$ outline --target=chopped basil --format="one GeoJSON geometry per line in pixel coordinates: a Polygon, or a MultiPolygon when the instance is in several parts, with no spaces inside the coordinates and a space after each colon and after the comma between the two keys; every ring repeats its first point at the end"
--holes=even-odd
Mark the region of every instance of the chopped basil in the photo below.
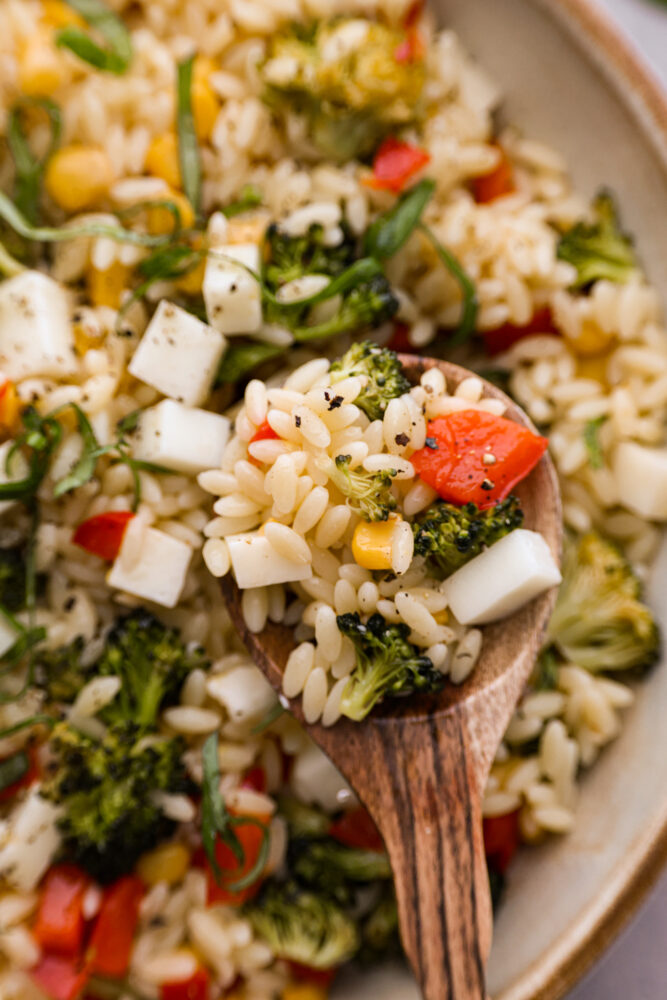
{"type": "Polygon", "coordinates": [[[132,61],[133,52],[130,35],[122,20],[101,0],[64,0],[68,5],[85,20],[90,27],[105,41],[106,47],[100,46],[89,33],[77,27],[68,26],[60,30],[56,37],[57,45],[70,50],[79,58],[98,69],[118,75],[124,74],[132,61]]]}
{"type": "Polygon", "coordinates": [[[474,333],[479,305],[475,283],[468,276],[458,260],[447,248],[443,246],[430,228],[423,223],[419,223],[419,227],[433,245],[441,261],[458,283],[462,292],[463,307],[461,321],[458,328],[448,341],[448,346],[456,346],[464,342],[474,333]]]}
{"type": "Polygon", "coordinates": [[[230,345],[222,359],[217,376],[217,383],[235,383],[264,362],[278,357],[285,352],[287,348],[261,342],[247,342],[243,343],[234,343],[230,345]]]}
{"type": "Polygon", "coordinates": [[[363,247],[366,254],[377,259],[384,260],[391,258],[399,251],[416,229],[420,222],[424,211],[435,191],[436,186],[434,180],[424,179],[403,194],[392,208],[373,221],[366,232],[363,247]]]}
{"type": "Polygon", "coordinates": [[[261,191],[256,185],[250,184],[246,184],[241,190],[238,200],[231,203],[222,210],[226,218],[232,218],[247,211],[260,206],[263,200],[263,196],[261,191]]]}
{"type": "Polygon", "coordinates": [[[605,415],[590,420],[584,425],[583,434],[583,439],[588,455],[589,466],[593,469],[598,470],[604,468],[604,456],[599,437],[600,428],[609,418],[605,415]]]}
{"type": "Polygon", "coordinates": [[[178,148],[183,190],[193,208],[195,215],[199,216],[201,205],[201,169],[198,143],[191,101],[191,92],[193,68],[195,54],[178,64],[177,79],[177,118],[178,148]]]}
{"type": "Polygon", "coordinates": [[[50,158],[59,145],[62,129],[62,120],[59,107],[50,99],[43,97],[23,97],[10,110],[7,128],[7,141],[14,163],[16,175],[15,186],[15,204],[30,223],[37,224],[38,220],[44,172],[50,158]],[[33,153],[23,128],[23,115],[26,110],[38,108],[44,111],[47,117],[50,130],[50,139],[48,147],[43,157],[38,157],[33,153]]]}

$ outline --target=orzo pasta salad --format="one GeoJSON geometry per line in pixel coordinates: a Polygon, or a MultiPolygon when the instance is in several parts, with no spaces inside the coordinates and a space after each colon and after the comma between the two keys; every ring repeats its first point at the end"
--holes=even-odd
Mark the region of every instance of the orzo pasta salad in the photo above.
{"type": "MultiPolygon", "coordinates": [[[[252,628],[280,620],[294,628],[297,645],[286,679],[287,694],[303,693],[309,717],[363,716],[379,697],[462,680],[478,653],[482,622],[513,608],[507,594],[474,585],[462,604],[453,582],[484,560],[527,539],[512,488],[548,446],[560,476],[568,538],[561,589],[545,647],[495,760],[483,805],[489,870],[496,896],[517,846],[575,826],[577,778],[619,732],[637,680],[658,658],[659,634],[641,591],[667,515],[667,339],[660,304],[607,190],[589,206],[573,191],[560,155],[511,128],[494,131],[499,92],[449,29],[407,0],[261,0],[2,0],[0,7],[0,940],[0,997],[8,1000],[325,1000],[340,967],[400,954],[391,872],[379,835],[343,780],[286,712],[242,648],[222,604],[218,578],[234,568],[252,628]],[[395,353],[444,357],[477,372],[453,389],[433,370],[410,386],[395,353]],[[479,377],[500,382],[539,427],[519,444],[479,377]],[[478,443],[474,479],[459,483],[446,444],[459,421],[478,443]],[[394,664],[401,668],[378,688],[372,671],[394,664]],[[512,434],[512,463],[490,432],[512,434]]],[[[554,566],[537,564],[515,582],[534,586],[554,583],[554,566]]]]}

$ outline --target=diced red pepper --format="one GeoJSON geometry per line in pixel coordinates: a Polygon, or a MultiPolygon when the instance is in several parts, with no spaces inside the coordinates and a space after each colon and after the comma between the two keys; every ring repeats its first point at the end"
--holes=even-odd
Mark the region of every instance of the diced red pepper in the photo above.
{"type": "Polygon", "coordinates": [[[85,925],[83,913],[83,900],[90,883],[89,877],[73,864],[61,864],[51,868],[47,874],[43,884],[37,917],[33,930],[34,937],[45,951],[70,956],[76,956],[81,950],[85,925]]]}
{"type": "Polygon", "coordinates": [[[513,193],[516,189],[514,181],[514,174],[512,165],[505,152],[498,146],[500,158],[498,163],[494,169],[488,173],[474,178],[472,182],[472,190],[476,203],[485,204],[513,193]]]}
{"type": "Polygon", "coordinates": [[[331,985],[337,974],[338,968],[326,969],[318,969],[290,960],[287,963],[294,978],[298,981],[325,988],[331,985]]]}
{"type": "Polygon", "coordinates": [[[345,812],[339,819],[332,823],[329,829],[329,835],[347,847],[384,852],[385,846],[378,830],[368,811],[364,807],[358,806],[345,812]]]}
{"type": "Polygon", "coordinates": [[[519,810],[507,814],[483,818],[483,829],[485,852],[490,865],[501,874],[505,872],[518,848],[520,839],[519,826],[519,810]]]}
{"type": "Polygon", "coordinates": [[[394,58],[398,64],[407,64],[421,61],[424,57],[425,53],[425,45],[424,40],[417,27],[411,26],[406,29],[406,34],[404,40],[398,45],[394,51],[394,58]]]}
{"type": "Polygon", "coordinates": [[[163,983],[161,987],[161,1000],[209,1000],[210,977],[207,970],[201,967],[187,980],[163,983]]]}
{"type": "Polygon", "coordinates": [[[32,746],[25,751],[28,757],[29,763],[28,769],[22,777],[10,785],[0,791],[0,803],[6,802],[12,799],[21,789],[29,787],[40,778],[41,772],[39,764],[37,747],[32,746]]]}
{"type": "Polygon", "coordinates": [[[133,942],[139,915],[139,906],[145,891],[144,883],[135,876],[124,876],[105,890],[104,897],[92,933],[87,953],[91,969],[95,973],[113,978],[122,978],[128,970],[133,942]]]}
{"type": "Polygon", "coordinates": [[[72,537],[72,542],[92,554],[109,561],[113,561],[118,556],[129,521],[135,516],[131,511],[110,511],[92,517],[81,523],[75,530],[72,537]]]}
{"type": "Polygon", "coordinates": [[[267,789],[267,780],[265,771],[262,767],[258,766],[248,770],[241,783],[241,787],[251,789],[261,793],[265,793],[267,789]]]}
{"type": "Polygon", "coordinates": [[[557,335],[561,334],[555,325],[551,311],[547,306],[536,311],[530,321],[525,326],[519,326],[509,323],[491,330],[482,331],[482,336],[487,354],[493,356],[508,350],[517,342],[526,337],[540,334],[557,335]]]}
{"type": "Polygon", "coordinates": [[[368,186],[378,189],[386,190],[397,194],[401,192],[418,172],[430,162],[430,154],[421,148],[390,136],[383,141],[376,153],[374,158],[372,175],[367,181],[368,186]]]}
{"type": "Polygon", "coordinates": [[[427,432],[427,446],[411,455],[411,461],[420,478],[437,491],[442,499],[457,505],[474,502],[481,509],[486,509],[508,496],[514,486],[528,475],[542,457],[548,446],[547,439],[512,421],[480,410],[471,409],[456,412],[429,422],[427,432]]]}
{"type": "Polygon", "coordinates": [[[30,972],[30,976],[50,1000],[78,1000],[86,986],[90,975],[88,968],[82,965],[80,959],[45,953],[39,962],[30,972]]]}
{"type": "Polygon", "coordinates": [[[248,443],[251,444],[262,440],[277,439],[279,436],[266,420],[258,428],[257,430],[248,443]]]}
{"type": "MultiPolygon", "coordinates": [[[[259,857],[263,841],[263,832],[255,821],[234,827],[234,831],[241,845],[243,852],[243,862],[239,863],[230,847],[221,840],[217,842],[215,852],[217,862],[221,870],[221,879],[219,885],[207,859],[205,866],[207,874],[208,888],[207,900],[209,905],[223,903],[228,905],[239,906],[255,896],[259,890],[262,880],[261,876],[251,885],[238,891],[228,888],[249,874],[255,866],[259,857]]],[[[251,817],[265,825],[270,822],[270,815],[251,817]]]]}
{"type": "Polygon", "coordinates": [[[409,325],[399,321],[394,321],[394,330],[391,338],[387,345],[389,349],[399,353],[415,354],[418,350],[410,343],[408,335],[410,330],[409,325]]]}

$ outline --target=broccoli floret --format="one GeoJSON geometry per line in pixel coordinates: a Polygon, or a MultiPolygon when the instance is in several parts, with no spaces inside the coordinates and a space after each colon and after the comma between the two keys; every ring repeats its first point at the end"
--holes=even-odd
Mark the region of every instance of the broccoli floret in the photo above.
{"type": "Polygon", "coordinates": [[[651,612],[641,600],[641,589],[639,581],[628,562],[614,544],[591,531],[566,546],[563,564],[563,581],[547,632],[547,644],[553,643],[562,656],[583,668],[594,671],[613,670],[647,669],[658,658],[660,646],[660,632],[651,612]]]}
{"type": "Polygon", "coordinates": [[[408,392],[411,387],[396,353],[386,348],[379,347],[371,342],[354,343],[343,357],[332,364],[330,370],[333,384],[350,376],[366,376],[368,381],[354,402],[364,411],[370,420],[382,419],[389,401],[408,392]]]}
{"type": "Polygon", "coordinates": [[[511,496],[485,511],[480,511],[475,504],[469,503],[461,507],[439,500],[414,519],[413,526],[415,554],[426,558],[428,567],[439,576],[448,576],[482,551],[522,524],[524,516],[518,498],[511,496]]]}
{"type": "Polygon", "coordinates": [[[418,115],[425,74],[423,59],[400,63],[394,56],[405,37],[403,33],[388,26],[359,19],[338,17],[314,23],[305,30],[289,26],[273,36],[261,73],[266,86],[265,99],[277,113],[301,116],[309,141],[329,158],[344,161],[373,152],[382,137],[399,127],[415,120],[418,115]]]}
{"type": "Polygon", "coordinates": [[[343,634],[351,639],[355,647],[357,664],[344,691],[341,703],[342,714],[358,722],[366,717],[376,704],[386,697],[406,696],[415,692],[432,693],[441,690],[446,679],[434,666],[430,659],[408,640],[409,628],[406,624],[389,625],[380,614],[373,614],[365,625],[356,612],[337,616],[338,627],[343,634]]]}
{"type": "Polygon", "coordinates": [[[290,836],[298,839],[325,836],[331,824],[330,816],[313,806],[305,804],[292,795],[284,794],[279,797],[278,803],[279,811],[287,823],[290,836]]]}
{"type": "Polygon", "coordinates": [[[339,306],[333,316],[320,322],[303,325],[287,323],[297,341],[307,341],[324,340],[347,333],[362,333],[378,327],[392,318],[399,309],[399,303],[393,292],[387,279],[382,274],[358,285],[343,295],[339,306]]]}
{"type": "Polygon", "coordinates": [[[593,202],[594,223],[579,222],[562,236],[557,247],[557,257],[575,266],[578,275],[572,287],[579,289],[587,289],[598,280],[604,279],[618,283],[624,283],[628,281],[637,267],[637,261],[631,237],[621,231],[614,196],[609,191],[601,191],[593,202]]]}
{"type": "Polygon", "coordinates": [[[390,513],[396,508],[396,500],[391,491],[392,479],[395,474],[394,470],[375,472],[368,472],[361,467],[350,470],[351,455],[339,455],[330,464],[327,471],[330,479],[337,488],[347,499],[349,506],[367,521],[387,521],[390,513]]]}
{"type": "Polygon", "coordinates": [[[0,549],[0,604],[11,613],[19,612],[25,605],[26,575],[26,551],[24,545],[20,545],[0,549]]]}
{"type": "Polygon", "coordinates": [[[110,632],[102,655],[95,667],[96,674],[118,676],[122,683],[119,694],[99,715],[108,724],[131,721],[146,729],[153,728],[161,707],[175,700],[187,675],[195,668],[206,668],[208,663],[200,647],[190,648],[183,644],[177,631],[167,627],[144,609],[140,609],[118,620],[110,632]]]}
{"type": "Polygon", "coordinates": [[[181,740],[143,736],[140,728],[130,723],[113,726],[100,741],[64,723],[54,729],[50,743],[53,754],[52,771],[43,781],[41,794],[63,808],[59,824],[65,851],[99,882],[110,882],[132,869],[141,854],[172,833],[175,824],[165,816],[152,793],[158,792],[179,793],[188,792],[190,787],[182,760],[184,745],[181,740]]]}
{"type": "Polygon", "coordinates": [[[82,637],[78,637],[73,642],[56,650],[40,649],[36,656],[34,683],[44,690],[49,701],[61,703],[72,703],[80,691],[92,676],[92,669],[81,665],[81,655],[84,644],[82,637]]]}
{"type": "Polygon", "coordinates": [[[268,286],[276,292],[282,285],[309,274],[320,274],[336,277],[349,267],[356,258],[355,241],[347,224],[342,223],[343,240],[335,246],[328,246],[324,240],[325,232],[323,226],[316,223],[312,224],[303,236],[291,236],[274,223],[268,227],[265,237],[265,247],[266,261],[264,268],[264,276],[268,286]]]}
{"type": "Polygon", "coordinates": [[[363,918],[360,926],[361,944],[358,954],[354,958],[363,963],[374,964],[383,960],[394,959],[402,955],[402,947],[399,935],[399,926],[397,906],[393,885],[388,884],[383,889],[379,899],[368,914],[363,918]]]}
{"type": "Polygon", "coordinates": [[[359,943],[359,934],[354,920],[334,901],[300,886],[294,881],[281,882],[268,880],[256,900],[245,908],[245,913],[257,934],[267,942],[277,958],[285,959],[318,969],[334,968],[351,959],[357,950],[359,943]]]}
{"type": "Polygon", "coordinates": [[[347,905],[352,901],[354,889],[363,884],[391,878],[391,869],[387,855],[383,852],[347,847],[329,836],[316,839],[295,839],[290,842],[288,856],[288,867],[297,880],[312,889],[336,899],[342,905],[347,905]]]}

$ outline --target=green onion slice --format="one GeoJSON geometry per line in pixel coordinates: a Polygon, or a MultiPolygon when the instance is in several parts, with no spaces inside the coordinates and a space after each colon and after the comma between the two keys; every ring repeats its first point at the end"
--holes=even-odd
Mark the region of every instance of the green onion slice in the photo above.
{"type": "Polygon", "coordinates": [[[16,205],[30,223],[36,224],[38,220],[43,176],[49,160],[59,144],[62,131],[62,120],[59,107],[51,100],[45,97],[23,97],[10,110],[7,129],[7,142],[14,162],[16,173],[16,184],[15,201],[16,205]],[[49,145],[44,156],[40,158],[33,153],[24,130],[23,116],[25,111],[32,108],[38,108],[44,111],[48,120],[50,131],[49,145]]]}
{"type": "Polygon", "coordinates": [[[179,159],[183,189],[195,213],[199,217],[201,204],[201,169],[198,143],[191,101],[191,90],[194,60],[194,54],[178,64],[177,79],[177,126],[179,159]]]}
{"type": "Polygon", "coordinates": [[[423,223],[419,223],[419,227],[432,244],[441,261],[458,283],[462,292],[463,307],[461,321],[458,328],[448,340],[448,346],[456,346],[466,341],[474,333],[479,306],[476,286],[466,273],[457,258],[445,247],[441,243],[430,228],[423,223]]]}
{"type": "Polygon", "coordinates": [[[87,23],[106,42],[106,47],[100,46],[89,33],[77,27],[69,26],[62,29],[57,33],[56,42],[58,46],[69,49],[79,58],[98,69],[120,75],[126,72],[132,60],[133,53],[130,35],[122,20],[101,0],[64,0],[67,4],[83,18],[87,23]]]}

